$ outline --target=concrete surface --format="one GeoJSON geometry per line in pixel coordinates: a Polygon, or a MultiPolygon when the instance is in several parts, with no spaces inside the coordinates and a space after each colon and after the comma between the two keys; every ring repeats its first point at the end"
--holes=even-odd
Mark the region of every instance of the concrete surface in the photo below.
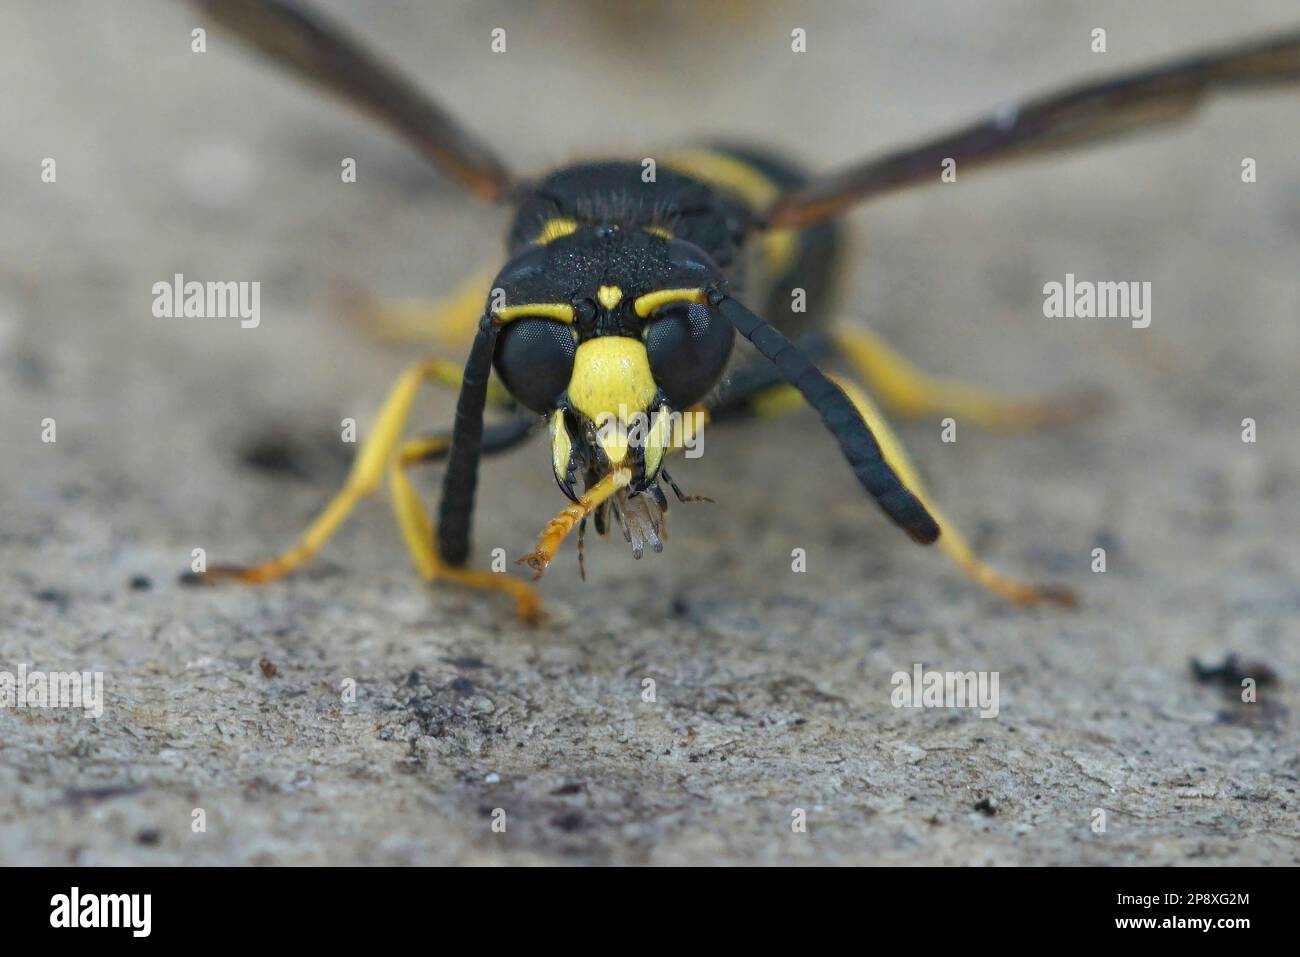
{"type": "MultiPolygon", "coordinates": [[[[871,322],[926,368],[1023,392],[1097,383],[1116,399],[1109,414],[1064,432],[1015,437],[960,427],[956,444],[941,443],[937,421],[903,429],[937,496],[1001,569],[1069,582],[1085,597],[1079,611],[1011,609],[969,585],[938,553],[914,547],[866,503],[811,416],[717,432],[676,477],[719,504],[678,511],[666,553],[634,563],[621,542],[589,542],[589,581],[580,582],[570,544],[542,583],[553,621],[530,631],[498,600],[417,583],[382,500],[367,503],[308,572],[264,589],[189,590],[175,583],[195,546],[217,561],[255,560],[290,542],[347,468],[336,425],[348,415],[367,425],[390,381],[416,353],[371,342],[338,317],[338,289],[431,297],[498,255],[505,214],[466,201],[388,135],[211,37],[206,55],[188,51],[194,16],[170,3],[18,1],[0,9],[4,221],[0,240],[0,667],[105,672],[103,717],[62,710],[0,711],[0,863],[476,863],[1293,864],[1300,860],[1298,686],[1300,99],[1294,92],[1216,101],[1191,125],[1150,138],[904,194],[853,214],[857,261],[843,315],[871,322]],[[1043,319],[1041,286],[1065,276],[1153,282],[1153,326],[1043,319]],[[262,325],[153,318],[150,286],[173,275],[262,282],[262,325]],[[1001,713],[891,707],[891,676],[914,666],[1000,674],[1001,713]],[[1267,664],[1279,677],[1249,706],[1230,688],[1193,680],[1188,659],[1220,662],[1229,651],[1267,664]],[[358,158],[359,182],[340,184],[340,157],[358,158]],[[1241,157],[1257,159],[1258,183],[1240,182],[1241,157]],[[1107,573],[1089,571],[1093,548],[1107,548],[1107,573]],[[40,182],[42,158],[57,159],[57,183],[40,182]],[[794,547],[807,549],[808,572],[790,572],[794,547]],[[1257,420],[1258,442],[1240,441],[1244,417],[1257,420]],[[42,419],[56,420],[57,442],[41,442],[42,419]]],[[[1014,96],[1229,38],[1295,25],[1293,3],[918,4],[725,5],[705,15],[620,16],[601,5],[389,3],[328,3],[527,171],[586,155],[647,155],[664,144],[721,134],[775,143],[824,168],[960,122],[1014,96]],[[792,27],[808,29],[809,53],[788,52],[792,27]],[[1092,27],[1108,28],[1109,53],[1089,52],[1092,27]],[[507,28],[508,53],[488,53],[494,26],[507,28]]],[[[521,555],[561,503],[539,441],[485,467],[475,553],[521,555]]],[[[448,423],[453,397],[439,393],[423,402],[417,428],[448,423]]]]}

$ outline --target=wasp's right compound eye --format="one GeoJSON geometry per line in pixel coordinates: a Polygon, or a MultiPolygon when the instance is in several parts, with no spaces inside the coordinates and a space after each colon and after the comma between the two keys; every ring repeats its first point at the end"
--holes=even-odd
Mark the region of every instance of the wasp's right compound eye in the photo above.
{"type": "Polygon", "coordinates": [[[663,307],[648,321],[644,335],[648,358],[655,380],[675,409],[684,410],[704,397],[717,382],[731,354],[735,332],[733,325],[710,305],[694,302],[680,302],[663,307]]]}
{"type": "Polygon", "coordinates": [[[568,387],[573,369],[576,341],[571,327],[555,320],[543,318],[521,318],[508,323],[499,334],[495,352],[495,367],[507,389],[523,406],[543,415],[556,407],[556,400],[568,387]]]}

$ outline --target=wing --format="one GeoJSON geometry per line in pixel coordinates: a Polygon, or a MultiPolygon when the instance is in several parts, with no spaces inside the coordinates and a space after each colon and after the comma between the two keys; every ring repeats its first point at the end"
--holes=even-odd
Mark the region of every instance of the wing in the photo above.
{"type": "Polygon", "coordinates": [[[442,108],[422,94],[405,76],[372,54],[337,25],[292,0],[191,0],[211,21],[225,28],[272,60],[319,85],[377,119],[404,138],[437,167],[472,194],[491,201],[501,198],[511,187],[512,180],[494,153],[458,124],[442,108]]]}
{"type": "Polygon", "coordinates": [[[942,161],[952,157],[962,169],[1098,142],[1186,118],[1208,94],[1217,90],[1268,86],[1300,81],[1300,32],[1245,45],[1204,53],[1093,84],[1085,84],[1000,109],[991,116],[954,132],[817,179],[778,198],[768,212],[767,225],[778,228],[801,228],[840,213],[861,201],[920,182],[939,179],[942,161]]]}

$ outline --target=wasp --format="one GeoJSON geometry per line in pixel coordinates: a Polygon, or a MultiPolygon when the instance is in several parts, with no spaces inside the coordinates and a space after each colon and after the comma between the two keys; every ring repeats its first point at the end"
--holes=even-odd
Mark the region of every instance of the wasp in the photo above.
{"type": "Polygon", "coordinates": [[[978,558],[956,525],[935,505],[875,400],[906,417],[942,412],[990,428],[1025,428],[1066,421],[1095,405],[1085,396],[1014,398],[925,374],[864,328],[825,328],[841,241],[835,217],[863,201],[939,178],[946,163],[968,169],[1090,144],[1185,118],[1212,92],[1277,85],[1300,80],[1300,32],[1213,51],[1015,103],[961,129],[818,177],[767,151],[727,146],[677,150],[652,161],[585,161],[530,180],[514,177],[494,151],[336,24],[290,0],[193,0],[205,15],[264,54],[389,126],[470,195],[514,208],[504,267],[439,304],[376,309],[380,321],[473,338],[463,367],[433,357],[403,372],[384,402],[343,486],[292,548],[260,565],[210,567],[201,579],[266,582],[292,571],[318,551],[361,499],[388,484],[398,525],[420,576],[508,592],[525,619],[536,619],[541,605],[533,587],[514,576],[467,568],[480,459],[516,446],[544,424],[550,436],[551,471],[568,503],[543,529],[535,549],[522,559],[539,576],[575,527],[580,545],[589,518],[600,533],[619,525],[635,556],[662,549],[668,490],[690,502],[668,472],[669,457],[696,442],[706,425],[808,405],[818,416],[866,493],[914,542],[939,546],[969,577],[1011,602],[1074,604],[1072,591],[1008,577],[978,558]],[[448,430],[407,438],[407,422],[416,393],[427,382],[459,387],[454,421],[448,430]],[[411,468],[443,461],[442,496],[436,523],[411,483],[411,468]],[[852,374],[828,376],[820,366],[841,359],[852,374]],[[733,355],[737,333],[753,347],[743,359],[733,355]],[[505,416],[486,421],[489,404],[505,416]]]}

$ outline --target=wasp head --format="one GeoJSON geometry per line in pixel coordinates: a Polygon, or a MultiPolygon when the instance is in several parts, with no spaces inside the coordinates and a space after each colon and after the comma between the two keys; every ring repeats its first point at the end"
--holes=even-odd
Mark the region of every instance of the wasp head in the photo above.
{"type": "MultiPolygon", "coordinates": [[[[717,270],[697,246],[647,232],[600,225],[576,228],[527,247],[513,258],[495,282],[490,312],[500,326],[494,357],[495,369],[508,390],[521,405],[547,417],[550,429],[553,473],[565,496],[578,503],[577,482],[587,488],[617,472],[626,472],[626,483],[607,502],[639,555],[645,544],[659,550],[660,515],[667,502],[656,484],[666,453],[695,439],[691,410],[717,383],[729,358],[735,330],[709,300],[718,282],[717,270]]],[[[604,523],[604,508],[595,515],[599,531],[604,523]]]]}

